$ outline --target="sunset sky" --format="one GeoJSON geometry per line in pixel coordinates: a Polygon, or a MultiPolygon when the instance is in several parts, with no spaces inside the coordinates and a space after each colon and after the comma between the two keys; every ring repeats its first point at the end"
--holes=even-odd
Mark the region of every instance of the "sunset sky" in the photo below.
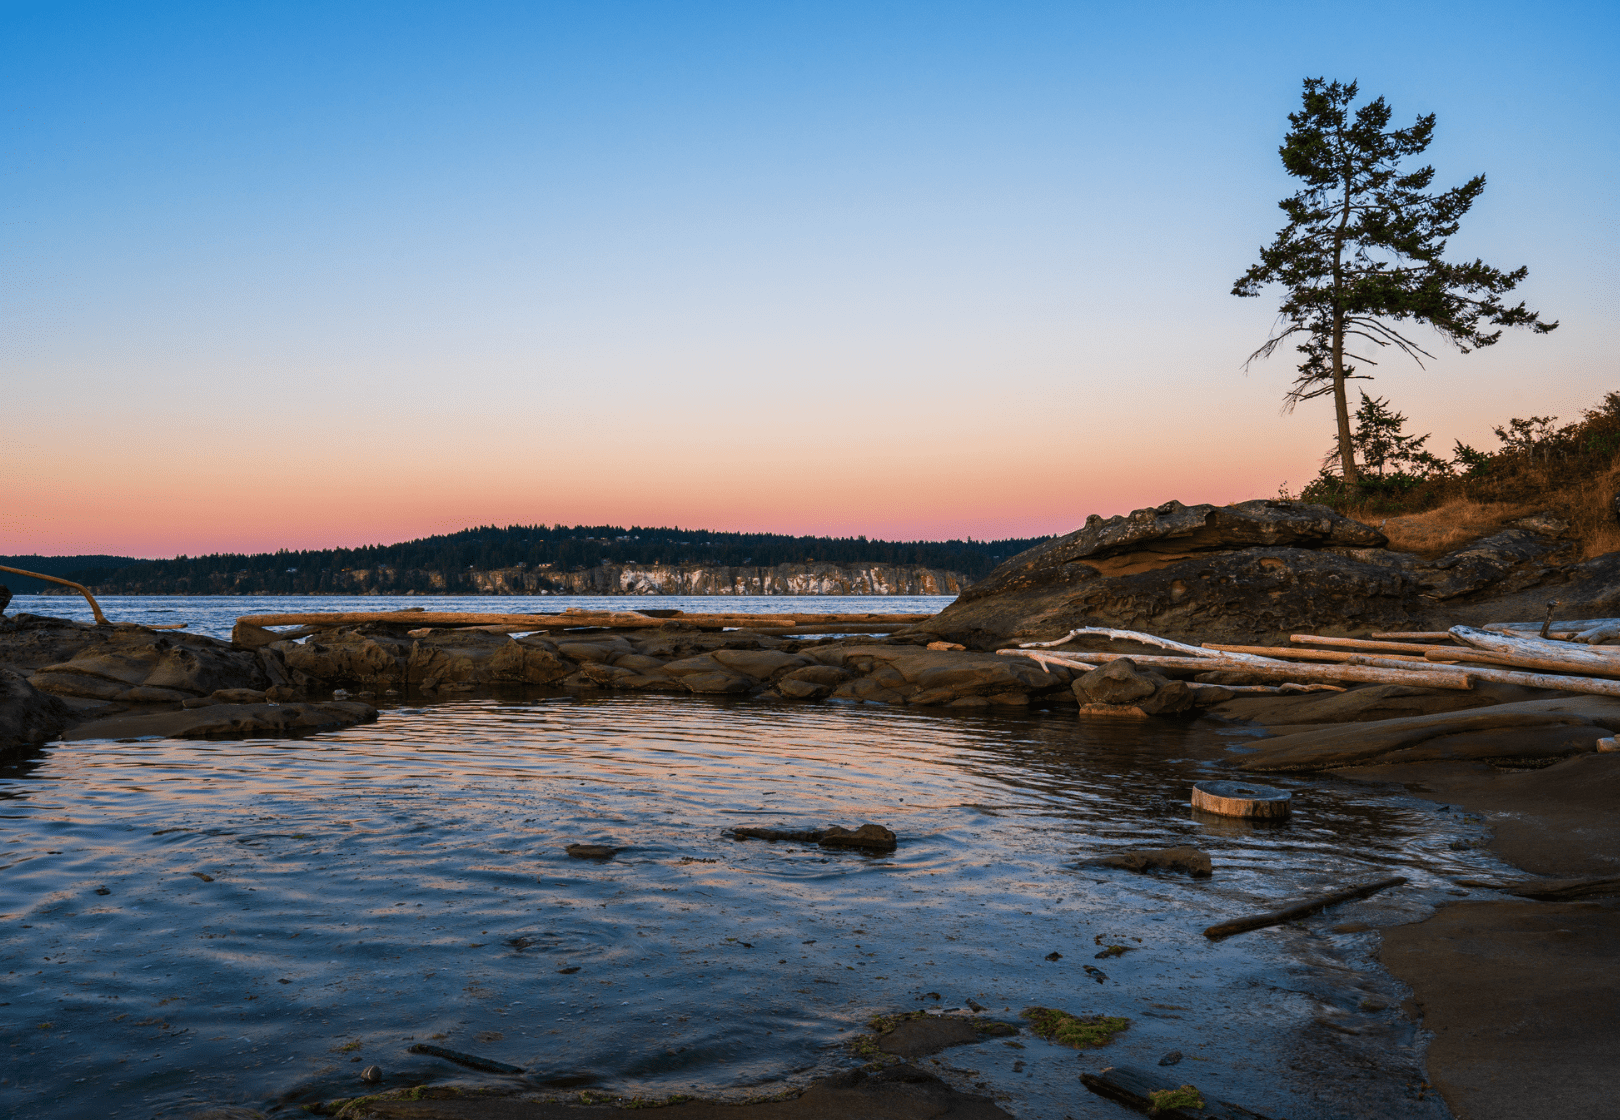
{"type": "Polygon", "coordinates": [[[1438,113],[1431,159],[1446,187],[1482,171],[1490,182],[1450,254],[1532,271],[1517,295],[1563,326],[1464,357],[1445,350],[1425,371],[1391,354],[1374,384],[1446,453],[1455,439],[1492,448],[1491,425],[1533,414],[1567,418],[1618,387],[1620,8],[1612,4],[1007,3],[399,2],[0,3],[0,82],[7,112],[0,329],[4,416],[0,553],[161,555],[382,543],[486,523],[581,522],[927,539],[1051,534],[1142,505],[1268,497],[1313,478],[1333,427],[1325,400],[1278,414],[1295,363],[1285,354],[1243,370],[1272,323],[1277,299],[1237,300],[1228,290],[1283,222],[1275,202],[1293,190],[1275,154],[1305,76],[1351,79],[1393,103],[1397,121],[1438,113]]]}

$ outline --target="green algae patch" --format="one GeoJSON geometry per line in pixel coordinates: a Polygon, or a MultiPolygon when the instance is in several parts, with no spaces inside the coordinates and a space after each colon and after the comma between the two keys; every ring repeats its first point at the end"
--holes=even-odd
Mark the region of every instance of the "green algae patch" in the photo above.
{"type": "Polygon", "coordinates": [[[1155,1116],[1178,1108],[1204,1109],[1206,1103],[1200,1091],[1193,1084],[1183,1084],[1177,1088],[1153,1091],[1148,1095],[1153,1107],[1149,1114],[1155,1116]]]}
{"type": "Polygon", "coordinates": [[[1130,1019],[1122,1017],[1097,1015],[1079,1016],[1057,1009],[1032,1006],[1022,1010],[1021,1015],[1030,1021],[1032,1030],[1038,1037],[1077,1049],[1104,1047],[1118,1034],[1129,1028],[1130,1019]]]}

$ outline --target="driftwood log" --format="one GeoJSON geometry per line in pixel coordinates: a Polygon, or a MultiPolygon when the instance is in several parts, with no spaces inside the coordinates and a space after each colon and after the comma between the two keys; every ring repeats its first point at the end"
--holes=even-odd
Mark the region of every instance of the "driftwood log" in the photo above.
{"type": "Polygon", "coordinates": [[[1063,654],[1002,648],[998,654],[1051,658],[1053,664],[1073,664],[1078,668],[1084,662],[1089,670],[1098,663],[1127,658],[1139,666],[1197,671],[1220,671],[1279,681],[1352,681],[1362,683],[1391,683],[1469,691],[1473,687],[1465,671],[1433,671],[1351,664],[1306,664],[1267,659],[1238,654],[1217,654],[1213,651],[1203,651],[1213,656],[1198,658],[1086,651],[1065,662],[1063,654]]]}
{"type": "MultiPolygon", "coordinates": [[[[87,588],[81,584],[59,577],[7,566],[0,565],[0,571],[21,575],[66,586],[78,591],[87,600],[97,624],[106,625],[110,624],[98,604],[87,588]]],[[[162,628],[179,628],[171,626],[162,628]]]]}
{"type": "Polygon", "coordinates": [[[1407,883],[1406,877],[1395,876],[1294,903],[1280,909],[1216,924],[1204,929],[1204,935],[1213,940],[1274,925],[1304,917],[1341,902],[1364,898],[1390,887],[1407,883]]]}
{"type": "Polygon", "coordinates": [[[1193,808],[1223,816],[1259,819],[1284,819],[1290,814],[1291,794],[1283,790],[1259,784],[1224,780],[1199,781],[1192,786],[1191,803],[1193,808]]]}
{"type": "Polygon", "coordinates": [[[1500,655],[1505,658],[1526,659],[1567,665],[1572,672],[1594,669],[1620,670],[1620,649],[1577,645],[1573,643],[1492,632],[1465,626],[1454,626],[1451,632],[1459,643],[1477,650],[1500,655]]]}
{"type": "MultiPolygon", "coordinates": [[[[1317,661],[1359,664],[1382,664],[1400,667],[1402,663],[1424,666],[1428,664],[1424,657],[1416,654],[1391,654],[1386,657],[1369,657],[1365,654],[1341,650],[1322,650],[1288,647],[1232,646],[1209,643],[1203,648],[1226,652],[1268,655],[1277,660],[1317,661]]],[[[1446,650],[1457,650],[1456,646],[1446,646],[1446,650]]]]}
{"type": "MultiPolygon", "coordinates": [[[[1421,655],[1440,643],[1400,642],[1295,634],[1290,636],[1290,642],[1302,644],[1325,646],[1344,649],[1367,650],[1385,653],[1415,653],[1421,655]]],[[[1443,648],[1456,648],[1448,644],[1443,648]]]]}

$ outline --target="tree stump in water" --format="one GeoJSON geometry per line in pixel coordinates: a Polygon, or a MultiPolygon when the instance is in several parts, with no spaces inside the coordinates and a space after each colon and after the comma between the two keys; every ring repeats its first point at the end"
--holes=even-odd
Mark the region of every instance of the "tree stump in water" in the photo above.
{"type": "Polygon", "coordinates": [[[1191,801],[1193,808],[1224,816],[1264,819],[1282,819],[1289,815],[1291,807],[1291,793],[1280,789],[1251,783],[1221,780],[1194,783],[1191,801]]]}

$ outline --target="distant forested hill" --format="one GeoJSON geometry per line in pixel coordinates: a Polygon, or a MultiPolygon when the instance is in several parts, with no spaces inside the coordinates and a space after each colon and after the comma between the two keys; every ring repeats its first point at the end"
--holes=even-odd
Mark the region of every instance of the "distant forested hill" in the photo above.
{"type": "MultiPolygon", "coordinates": [[[[105,571],[127,565],[149,563],[135,558],[113,556],[93,555],[48,557],[36,555],[0,556],[0,565],[72,579],[77,579],[71,573],[89,569],[105,571]]],[[[37,593],[44,590],[68,590],[59,585],[0,571],[0,583],[16,594],[37,593]]]]}
{"type": "Polygon", "coordinates": [[[347,593],[355,586],[342,573],[360,570],[386,573],[385,589],[390,592],[467,593],[480,589],[470,573],[507,569],[577,571],[603,564],[754,566],[809,563],[913,565],[959,573],[973,580],[987,573],[1002,560],[1049,538],[990,541],[903,542],[658,528],[603,526],[489,526],[392,545],[313,551],[282,551],[250,555],[226,554],[147,561],[113,557],[70,558],[85,561],[70,570],[36,566],[48,562],[36,557],[34,570],[66,575],[105,594],[347,593]]]}

